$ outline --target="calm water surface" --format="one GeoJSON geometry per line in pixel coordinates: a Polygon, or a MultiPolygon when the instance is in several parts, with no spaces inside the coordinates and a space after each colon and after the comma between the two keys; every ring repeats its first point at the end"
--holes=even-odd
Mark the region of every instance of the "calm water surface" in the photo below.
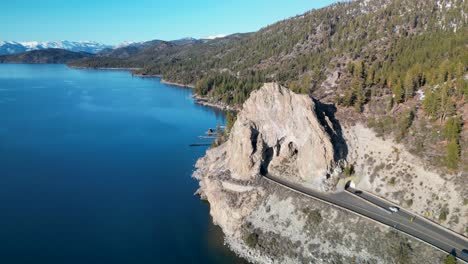
{"type": "Polygon", "coordinates": [[[0,65],[0,263],[213,263],[241,263],[223,244],[220,230],[211,223],[208,206],[193,195],[199,184],[191,178],[194,162],[205,153],[206,147],[190,148],[189,144],[201,141],[196,137],[208,129],[224,122],[224,114],[192,103],[191,90],[161,84],[158,79],[135,78],[123,71],[74,70],[62,65],[0,65]]]}

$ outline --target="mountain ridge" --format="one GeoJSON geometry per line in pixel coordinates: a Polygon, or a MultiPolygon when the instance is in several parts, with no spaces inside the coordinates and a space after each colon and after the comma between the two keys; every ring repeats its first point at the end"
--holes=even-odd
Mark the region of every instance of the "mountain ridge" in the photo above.
{"type": "Polygon", "coordinates": [[[68,63],[74,60],[85,58],[93,56],[93,54],[84,52],[77,52],[61,49],[57,49],[51,48],[49,49],[33,50],[15,54],[5,55],[0,55],[0,63],[22,63],[41,64],[45,63],[56,64],[63,64],[68,63]]]}
{"type": "MultiPolygon", "coordinates": [[[[42,50],[52,48],[57,48],[77,52],[85,52],[94,54],[103,53],[110,53],[110,51],[118,49],[136,49],[137,52],[141,51],[140,47],[147,47],[164,40],[154,39],[153,40],[143,41],[125,41],[116,45],[111,45],[105,44],[95,41],[71,41],[67,40],[51,41],[0,41],[0,55],[7,55],[20,53],[35,50],[42,50]]],[[[191,37],[186,37],[184,38],[166,41],[178,45],[182,45],[190,43],[206,41],[210,39],[198,39],[191,37]]],[[[135,51],[128,54],[131,55],[136,53],[135,51]]]]}
{"type": "Polygon", "coordinates": [[[0,41],[0,55],[6,55],[19,53],[28,51],[37,50],[42,50],[52,48],[57,48],[77,52],[97,53],[106,48],[112,47],[111,45],[107,45],[94,41],[74,41],[63,40],[59,41],[0,41]]]}

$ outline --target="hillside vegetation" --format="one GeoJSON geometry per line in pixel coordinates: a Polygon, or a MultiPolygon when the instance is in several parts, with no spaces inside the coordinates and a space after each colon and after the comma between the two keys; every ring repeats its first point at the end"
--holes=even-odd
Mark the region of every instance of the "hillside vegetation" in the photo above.
{"type": "Polygon", "coordinates": [[[468,94],[467,75],[468,59],[467,44],[468,3],[463,0],[380,0],[370,1],[362,0],[335,4],[281,21],[253,33],[233,35],[209,41],[185,43],[181,45],[165,42],[160,42],[126,58],[107,56],[96,57],[75,62],[74,66],[141,68],[134,73],[144,75],[162,75],[167,81],[196,85],[196,93],[212,100],[238,106],[247,99],[250,93],[266,81],[276,81],[299,93],[308,93],[322,101],[339,105],[340,109],[349,113],[346,118],[365,122],[383,136],[392,135],[396,140],[407,144],[413,152],[447,169],[467,171],[461,164],[468,164],[466,144],[468,133],[463,125],[467,118],[466,99],[468,94]]]}

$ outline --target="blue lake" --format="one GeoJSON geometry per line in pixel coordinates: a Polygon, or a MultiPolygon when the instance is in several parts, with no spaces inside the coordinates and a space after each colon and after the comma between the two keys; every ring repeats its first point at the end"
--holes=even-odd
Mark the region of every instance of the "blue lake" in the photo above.
{"type": "Polygon", "coordinates": [[[0,263],[173,263],[241,263],[224,245],[220,229],[211,223],[208,205],[193,195],[199,184],[191,177],[195,161],[205,153],[207,147],[189,147],[189,144],[201,142],[197,137],[209,128],[225,122],[223,113],[193,103],[191,90],[162,84],[155,78],[137,78],[124,71],[78,70],[61,65],[0,65],[0,263]]]}

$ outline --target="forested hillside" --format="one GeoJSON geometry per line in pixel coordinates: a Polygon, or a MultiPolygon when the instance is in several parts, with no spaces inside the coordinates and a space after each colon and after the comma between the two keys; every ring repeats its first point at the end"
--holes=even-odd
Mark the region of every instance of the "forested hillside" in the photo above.
{"type": "Polygon", "coordinates": [[[249,34],[238,34],[210,41],[177,45],[161,42],[150,48],[126,58],[102,57],[81,60],[74,66],[97,67],[123,67],[142,68],[135,73],[145,75],[162,75],[168,81],[196,85],[196,92],[212,100],[238,105],[245,101],[251,91],[258,88],[264,81],[277,81],[298,93],[309,93],[325,102],[335,103],[357,120],[365,121],[384,137],[391,134],[399,141],[407,143],[415,153],[452,170],[462,169],[459,164],[468,164],[466,157],[466,120],[468,111],[465,104],[468,92],[467,78],[468,46],[468,3],[463,0],[439,0],[435,1],[415,0],[363,0],[336,4],[279,22],[249,34]]]}

